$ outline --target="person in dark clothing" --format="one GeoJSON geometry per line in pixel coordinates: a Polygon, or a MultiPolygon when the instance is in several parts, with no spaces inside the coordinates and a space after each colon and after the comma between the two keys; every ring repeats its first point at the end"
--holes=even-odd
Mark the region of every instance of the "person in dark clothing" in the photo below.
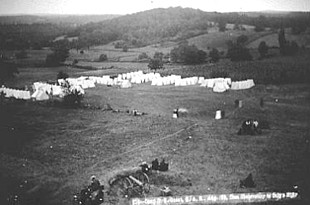
{"type": "Polygon", "coordinates": [[[158,170],[159,168],[159,163],[157,157],[156,159],[152,161],[152,170],[158,170]]]}
{"type": "Polygon", "coordinates": [[[163,158],[159,166],[159,171],[168,171],[168,162],[167,164],[163,158]]]}
{"type": "Polygon", "coordinates": [[[92,192],[99,190],[101,186],[99,180],[95,177],[97,176],[92,176],[91,179],[91,183],[89,188],[90,188],[92,192]]]}

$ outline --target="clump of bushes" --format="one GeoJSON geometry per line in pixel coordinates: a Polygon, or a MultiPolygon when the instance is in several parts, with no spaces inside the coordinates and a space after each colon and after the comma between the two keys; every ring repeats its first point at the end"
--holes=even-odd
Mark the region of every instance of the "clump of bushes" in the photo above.
{"type": "Polygon", "coordinates": [[[285,56],[291,56],[297,54],[299,50],[299,46],[298,45],[295,41],[291,41],[291,42],[286,40],[285,36],[285,32],[283,28],[279,30],[278,36],[278,40],[280,49],[280,53],[285,56]]]}
{"type": "Polygon", "coordinates": [[[209,56],[211,59],[210,61],[214,63],[219,61],[220,57],[220,53],[219,53],[218,49],[214,48],[210,51],[209,56]]]}
{"type": "Polygon", "coordinates": [[[163,58],[164,54],[160,52],[157,52],[153,55],[155,56],[151,59],[150,60],[148,66],[151,70],[155,70],[155,71],[159,69],[163,69],[164,68],[163,63],[163,58]]]}
{"type": "Polygon", "coordinates": [[[207,53],[202,50],[200,50],[194,45],[188,45],[188,42],[186,41],[181,43],[180,43],[178,47],[173,48],[170,53],[171,60],[174,62],[176,62],[188,64],[199,64],[205,62],[206,56],[207,58],[207,53]]]}
{"type": "Polygon", "coordinates": [[[268,52],[269,48],[265,41],[261,41],[259,45],[258,50],[260,54],[260,59],[261,59],[265,58],[268,52]]]}
{"type": "Polygon", "coordinates": [[[99,56],[99,60],[97,61],[101,62],[106,61],[108,58],[106,54],[102,54],[99,56]]]}
{"type": "Polygon", "coordinates": [[[248,48],[245,47],[245,43],[246,43],[248,39],[247,36],[243,35],[240,35],[235,42],[233,41],[228,41],[227,44],[228,45],[227,58],[228,58],[232,61],[249,61],[253,59],[248,48]]]}
{"type": "Polygon", "coordinates": [[[138,60],[150,59],[149,58],[149,56],[144,52],[140,54],[139,53],[138,60]]]}

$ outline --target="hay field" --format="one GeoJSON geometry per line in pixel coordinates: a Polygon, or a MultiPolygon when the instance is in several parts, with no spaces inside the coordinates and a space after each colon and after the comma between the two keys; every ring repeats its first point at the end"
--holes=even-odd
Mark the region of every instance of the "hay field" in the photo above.
{"type": "MultiPolygon", "coordinates": [[[[309,169],[309,96],[310,86],[305,84],[276,86],[259,85],[249,90],[228,92],[219,94],[198,86],[178,87],[171,86],[155,87],[144,83],[128,89],[102,86],[87,90],[83,102],[92,106],[103,108],[108,104],[121,112],[106,111],[102,109],[66,109],[52,106],[48,103],[28,102],[4,102],[1,106],[1,131],[9,138],[1,138],[1,162],[0,169],[2,182],[11,186],[1,187],[2,193],[12,193],[24,179],[28,181],[23,198],[34,204],[71,204],[72,195],[87,185],[90,176],[94,174],[107,186],[107,180],[115,174],[136,166],[143,161],[151,162],[155,158],[165,158],[170,164],[170,169],[156,185],[152,185],[149,196],[157,196],[159,187],[166,185],[170,186],[174,195],[271,191],[287,191],[297,184],[303,191],[309,188],[309,177],[306,173],[309,169]],[[270,124],[271,129],[263,131],[263,135],[253,136],[240,136],[236,134],[243,120],[249,118],[267,120],[270,124]],[[239,180],[245,178],[251,172],[258,187],[249,189],[239,189],[239,180]],[[172,120],[172,110],[177,107],[186,107],[189,111],[188,115],[172,120]],[[215,121],[214,114],[217,109],[225,110],[227,118],[215,121]],[[143,116],[132,116],[124,111],[135,109],[148,114],[143,116]],[[242,100],[244,107],[234,108],[235,99],[242,100]],[[265,106],[261,109],[259,102],[262,96],[265,100],[265,106]]],[[[73,75],[94,74],[98,71],[82,71],[74,70],[73,75]]],[[[24,70],[20,75],[20,79],[27,78],[29,71],[24,70]]],[[[39,77],[51,72],[42,70],[39,77]]],[[[294,204],[301,204],[304,202],[298,201],[294,204]]]]}

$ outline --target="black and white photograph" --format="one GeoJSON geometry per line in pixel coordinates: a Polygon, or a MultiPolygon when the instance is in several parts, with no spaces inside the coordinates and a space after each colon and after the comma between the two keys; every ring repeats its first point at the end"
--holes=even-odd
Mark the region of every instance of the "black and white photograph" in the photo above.
{"type": "Polygon", "coordinates": [[[0,205],[220,205],[310,205],[310,0],[0,0],[0,205]]]}

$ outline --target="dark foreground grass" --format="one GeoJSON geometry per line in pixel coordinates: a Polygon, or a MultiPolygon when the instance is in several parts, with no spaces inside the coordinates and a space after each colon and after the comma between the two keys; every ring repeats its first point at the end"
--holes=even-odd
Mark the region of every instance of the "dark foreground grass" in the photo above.
{"type": "MultiPolygon", "coordinates": [[[[155,158],[164,159],[170,163],[169,172],[152,176],[152,188],[149,196],[158,196],[160,187],[167,185],[172,189],[174,195],[247,192],[270,191],[290,191],[294,185],[298,185],[304,197],[309,188],[309,85],[258,86],[246,91],[233,91],[217,94],[208,89],[195,86],[183,87],[139,85],[126,90],[112,87],[99,86],[94,89],[88,90],[83,102],[96,107],[104,107],[107,103],[121,112],[106,111],[102,109],[66,109],[59,107],[53,107],[49,104],[32,102],[17,103],[5,101],[1,106],[1,133],[6,133],[1,135],[1,166],[0,164],[2,198],[13,192],[24,179],[30,182],[21,194],[33,204],[71,204],[72,195],[88,184],[89,177],[95,173],[108,189],[108,180],[117,174],[135,167],[143,161],[150,162],[155,158]],[[236,134],[243,120],[248,118],[264,119],[270,123],[270,129],[264,130],[262,135],[254,136],[240,136],[236,134]],[[239,180],[245,178],[249,173],[253,173],[256,188],[246,189],[239,188],[239,180]],[[190,110],[188,114],[178,119],[172,119],[172,110],[177,107],[184,107],[190,110]],[[214,120],[215,109],[222,109],[226,111],[226,118],[218,121],[214,120]],[[141,116],[132,116],[125,111],[135,109],[148,114],[141,116]],[[244,106],[240,109],[233,108],[235,99],[242,100],[244,106]],[[259,102],[262,96],[265,100],[265,106],[261,109],[259,102]]],[[[292,204],[289,202],[269,202],[264,204],[292,204]]],[[[302,204],[306,201],[300,201],[295,204],[302,204]]]]}

